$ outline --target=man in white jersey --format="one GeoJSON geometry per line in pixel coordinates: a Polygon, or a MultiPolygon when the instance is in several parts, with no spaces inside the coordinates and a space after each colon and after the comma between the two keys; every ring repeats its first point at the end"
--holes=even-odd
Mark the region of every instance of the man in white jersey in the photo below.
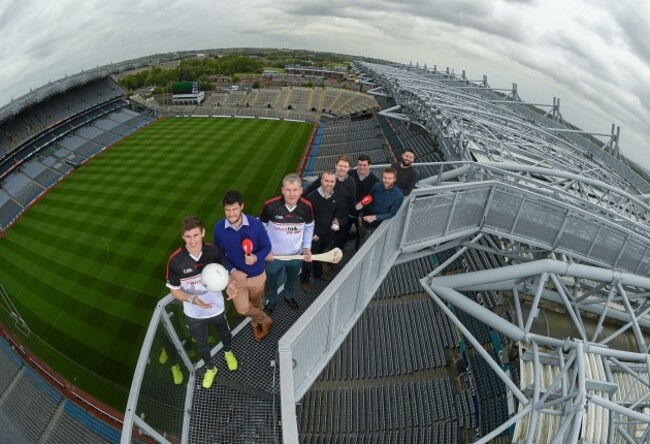
{"type": "Polygon", "coordinates": [[[201,220],[194,216],[188,216],[181,222],[181,233],[185,244],[170,255],[167,267],[167,286],[171,291],[172,296],[183,303],[183,309],[190,332],[196,341],[198,353],[203,360],[207,369],[203,379],[203,387],[207,389],[211,387],[218,369],[213,364],[208,341],[207,325],[212,324],[216,326],[223,345],[224,356],[229,370],[233,371],[237,369],[238,363],[231,349],[232,336],[227,322],[223,294],[219,291],[209,291],[202,285],[201,272],[205,265],[212,263],[223,263],[222,253],[212,244],[204,243],[205,229],[201,220]]]}
{"type": "Polygon", "coordinates": [[[314,217],[311,203],[301,196],[302,189],[300,176],[294,172],[284,177],[282,187],[282,194],[265,202],[259,218],[264,224],[272,245],[272,249],[267,259],[266,270],[267,274],[265,308],[270,314],[275,309],[278,289],[278,282],[283,270],[286,274],[283,296],[288,306],[296,311],[300,307],[293,296],[295,287],[303,260],[273,260],[273,255],[285,255],[304,254],[306,263],[311,261],[311,246],[314,229],[314,217]]]}

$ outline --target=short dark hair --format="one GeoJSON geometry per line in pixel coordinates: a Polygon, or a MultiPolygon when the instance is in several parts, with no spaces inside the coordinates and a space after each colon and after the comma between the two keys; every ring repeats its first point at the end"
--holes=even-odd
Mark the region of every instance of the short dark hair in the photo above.
{"type": "Polygon", "coordinates": [[[363,154],[358,157],[358,161],[366,161],[370,164],[371,164],[371,160],[370,156],[363,154]]]}
{"type": "Polygon", "coordinates": [[[404,149],[402,154],[406,152],[410,152],[411,153],[415,156],[415,153],[413,149],[409,148],[406,148],[404,149]]]}
{"type": "Polygon", "coordinates": [[[243,196],[238,190],[232,189],[226,192],[223,197],[223,206],[230,205],[237,203],[237,204],[242,205],[243,203],[243,196]]]}
{"type": "Polygon", "coordinates": [[[181,234],[183,235],[187,232],[192,230],[196,228],[203,230],[204,228],[203,222],[196,216],[191,215],[184,218],[181,223],[181,234]]]}
{"type": "Polygon", "coordinates": [[[387,167],[382,170],[382,175],[385,173],[394,175],[394,177],[397,177],[397,171],[395,168],[391,167],[387,167]]]}

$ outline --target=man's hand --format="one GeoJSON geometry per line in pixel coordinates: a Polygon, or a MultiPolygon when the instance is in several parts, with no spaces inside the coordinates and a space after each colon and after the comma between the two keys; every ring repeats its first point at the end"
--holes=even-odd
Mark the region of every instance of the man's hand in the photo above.
{"type": "Polygon", "coordinates": [[[314,242],[318,242],[319,240],[319,236],[315,234],[314,233],[312,240],[314,242]]]}
{"type": "Polygon", "coordinates": [[[231,272],[231,277],[235,280],[239,281],[243,280],[247,278],[247,274],[241,270],[235,269],[231,272]]]}
{"type": "Polygon", "coordinates": [[[273,261],[274,259],[273,253],[271,252],[266,256],[265,260],[268,261],[273,261]]]}
{"type": "Polygon", "coordinates": [[[208,309],[212,308],[212,304],[208,304],[203,302],[199,297],[200,296],[195,296],[194,299],[194,304],[203,309],[208,309]]]}
{"type": "Polygon", "coordinates": [[[256,263],[257,261],[257,256],[253,254],[246,254],[245,257],[245,263],[248,265],[252,265],[256,263]]]}
{"type": "Polygon", "coordinates": [[[306,262],[311,262],[312,260],[312,256],[311,249],[309,248],[304,248],[303,251],[304,258],[302,259],[306,262]]]}
{"type": "Polygon", "coordinates": [[[231,300],[235,298],[238,292],[237,287],[236,289],[234,277],[231,277],[228,284],[226,289],[227,291],[226,292],[228,296],[227,300],[231,300]]]}
{"type": "Polygon", "coordinates": [[[367,223],[371,223],[376,221],[377,220],[377,216],[375,215],[366,215],[368,216],[363,216],[363,220],[367,223]]]}

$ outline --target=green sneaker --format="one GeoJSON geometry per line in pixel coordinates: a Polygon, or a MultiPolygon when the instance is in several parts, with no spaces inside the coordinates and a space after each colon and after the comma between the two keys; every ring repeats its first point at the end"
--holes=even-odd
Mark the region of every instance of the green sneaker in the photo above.
{"type": "Polygon", "coordinates": [[[181,370],[180,365],[177,364],[173,366],[172,365],[171,369],[173,376],[173,380],[176,385],[180,385],[183,381],[183,374],[181,370]]]}
{"type": "Polygon", "coordinates": [[[224,352],[224,356],[227,363],[228,368],[230,371],[234,371],[238,369],[238,364],[237,360],[232,351],[224,352]]]}
{"type": "Polygon", "coordinates": [[[168,358],[168,355],[165,348],[163,347],[162,346],[161,350],[158,361],[159,361],[160,364],[163,365],[167,362],[168,358]]]}
{"type": "Polygon", "coordinates": [[[215,377],[217,373],[217,368],[215,367],[211,369],[206,370],[205,375],[204,375],[202,384],[203,388],[207,389],[211,388],[212,385],[215,377]]]}

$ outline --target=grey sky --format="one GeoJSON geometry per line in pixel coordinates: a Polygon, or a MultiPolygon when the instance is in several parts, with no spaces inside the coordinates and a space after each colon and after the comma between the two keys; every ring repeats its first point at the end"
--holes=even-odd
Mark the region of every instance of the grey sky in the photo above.
{"type": "Polygon", "coordinates": [[[415,0],[409,1],[363,0],[243,0],[226,2],[211,0],[84,0],[0,0],[0,106],[51,80],[96,66],[152,54],[178,50],[241,46],[301,48],[375,57],[400,62],[416,61],[467,72],[470,78],[479,79],[486,73],[492,87],[509,87],[516,81],[522,99],[551,104],[553,96],[561,97],[563,117],[584,129],[609,133],[611,122],[622,126],[622,151],[632,159],[650,168],[646,145],[650,137],[650,25],[650,4],[645,2],[592,0],[415,0]]]}

